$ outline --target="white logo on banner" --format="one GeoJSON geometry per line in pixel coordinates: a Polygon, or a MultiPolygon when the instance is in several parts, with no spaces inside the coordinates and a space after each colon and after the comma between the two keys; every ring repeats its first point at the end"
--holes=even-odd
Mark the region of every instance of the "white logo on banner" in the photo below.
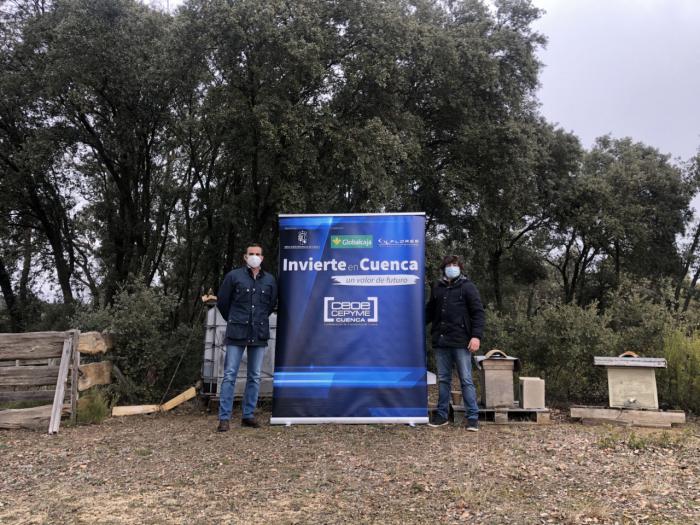
{"type": "Polygon", "coordinates": [[[342,300],[331,297],[324,297],[324,323],[329,324],[378,324],[378,297],[369,297],[365,300],[342,300]]]}
{"type": "Polygon", "coordinates": [[[333,284],[347,286],[392,286],[415,285],[420,279],[418,276],[409,274],[393,274],[389,275],[354,275],[332,276],[333,284]]]}
{"type": "Polygon", "coordinates": [[[387,248],[410,247],[415,247],[419,246],[419,239],[390,239],[378,238],[378,246],[381,248],[387,248]]]}

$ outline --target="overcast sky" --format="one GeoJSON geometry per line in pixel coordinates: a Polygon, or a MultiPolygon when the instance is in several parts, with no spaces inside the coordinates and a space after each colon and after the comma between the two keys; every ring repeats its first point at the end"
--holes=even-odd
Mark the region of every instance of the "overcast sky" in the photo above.
{"type": "Polygon", "coordinates": [[[535,5],[547,11],[534,27],[549,38],[547,48],[539,54],[545,67],[540,77],[541,87],[539,94],[543,113],[547,119],[578,135],[588,148],[596,137],[609,133],[616,137],[629,136],[685,161],[696,154],[700,145],[700,0],[534,0],[535,5]]]}

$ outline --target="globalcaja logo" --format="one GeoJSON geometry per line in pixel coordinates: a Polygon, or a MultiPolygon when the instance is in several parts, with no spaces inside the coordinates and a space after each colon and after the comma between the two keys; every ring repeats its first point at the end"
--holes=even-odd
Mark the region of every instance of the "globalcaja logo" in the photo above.
{"type": "Polygon", "coordinates": [[[373,248],[373,235],[332,235],[330,239],[331,248],[345,249],[354,248],[373,248]]]}
{"type": "Polygon", "coordinates": [[[366,300],[341,300],[334,297],[324,297],[324,323],[327,324],[339,325],[378,324],[378,297],[367,297],[366,300]]]}

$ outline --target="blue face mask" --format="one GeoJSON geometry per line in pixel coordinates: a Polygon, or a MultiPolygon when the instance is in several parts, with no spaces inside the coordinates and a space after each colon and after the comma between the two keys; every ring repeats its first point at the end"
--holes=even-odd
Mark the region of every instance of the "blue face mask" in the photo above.
{"type": "Polygon", "coordinates": [[[449,266],[445,267],[444,272],[446,277],[451,280],[457,278],[460,274],[461,272],[459,267],[457,266],[449,266]]]}

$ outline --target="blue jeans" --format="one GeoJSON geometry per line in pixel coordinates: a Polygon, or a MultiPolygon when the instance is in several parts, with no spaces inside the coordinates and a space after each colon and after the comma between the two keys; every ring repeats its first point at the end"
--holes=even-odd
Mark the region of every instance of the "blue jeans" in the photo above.
{"type": "Polygon", "coordinates": [[[261,374],[261,367],[267,346],[241,346],[227,345],[224,367],[224,374],[220,392],[219,409],[219,420],[230,420],[233,404],[235,382],[243,354],[246,349],[248,353],[247,366],[247,378],[243,400],[243,419],[252,418],[257,404],[261,374]]]}
{"type": "Polygon", "coordinates": [[[479,414],[476,399],[476,392],[472,377],[472,356],[466,348],[455,348],[435,347],[436,358],[438,371],[439,395],[437,413],[447,419],[451,394],[451,384],[453,363],[456,363],[461,384],[461,388],[467,419],[476,420],[479,414]]]}

